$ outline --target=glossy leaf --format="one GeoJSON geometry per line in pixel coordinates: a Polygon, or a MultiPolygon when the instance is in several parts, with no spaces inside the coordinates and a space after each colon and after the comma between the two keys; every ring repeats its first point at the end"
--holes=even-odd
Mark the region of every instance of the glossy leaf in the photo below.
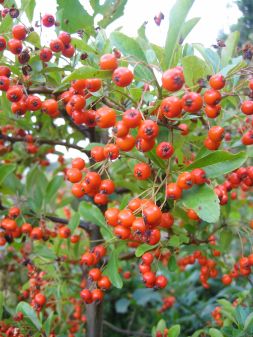
{"type": "Polygon", "coordinates": [[[35,5],[36,5],[36,1],[34,0],[21,0],[21,6],[22,8],[25,12],[29,21],[32,22],[34,13],[35,5]]]}
{"type": "Polygon", "coordinates": [[[230,34],[225,42],[226,46],[226,47],[223,48],[221,54],[221,63],[223,67],[230,63],[231,60],[235,53],[239,41],[240,35],[237,31],[230,34]]]}
{"type": "Polygon", "coordinates": [[[198,215],[201,219],[207,222],[212,223],[218,221],[220,213],[220,209],[219,200],[213,189],[212,189],[206,185],[200,186],[194,186],[191,190],[184,192],[184,194],[181,203],[188,209],[193,209],[198,215]]]}
{"type": "Polygon", "coordinates": [[[52,180],[48,183],[46,190],[46,194],[45,196],[49,204],[50,204],[50,201],[54,199],[59,189],[63,184],[64,180],[64,178],[63,176],[55,175],[52,180]]]}
{"type": "Polygon", "coordinates": [[[64,78],[62,82],[65,83],[69,82],[73,80],[82,79],[93,78],[97,78],[106,79],[106,78],[110,79],[112,75],[112,72],[110,71],[106,71],[97,69],[90,66],[84,66],[75,70],[69,75],[64,78]]]}
{"type": "Polygon", "coordinates": [[[15,170],[16,166],[12,164],[1,164],[0,167],[0,184],[4,183],[3,182],[8,176],[9,175],[15,170]]]}
{"type": "Polygon", "coordinates": [[[165,54],[164,65],[165,69],[170,67],[173,56],[174,53],[178,42],[179,42],[181,32],[182,32],[184,25],[184,23],[188,13],[194,2],[194,0],[177,0],[175,4],[171,10],[169,18],[169,29],[167,33],[166,41],[165,46],[165,54]]]}
{"type": "Polygon", "coordinates": [[[70,229],[72,233],[76,230],[75,229],[79,226],[80,222],[80,215],[78,213],[74,213],[71,217],[71,218],[69,222],[68,226],[70,229]]]}
{"type": "Polygon", "coordinates": [[[181,331],[180,326],[181,325],[173,325],[173,326],[169,328],[168,332],[168,336],[173,337],[178,337],[180,334],[180,329],[181,331]]]}
{"type": "Polygon", "coordinates": [[[122,288],[123,284],[123,282],[118,270],[119,268],[119,262],[118,258],[119,250],[114,250],[109,256],[109,261],[103,273],[103,274],[108,275],[112,284],[117,288],[122,288]]]}
{"type": "Polygon", "coordinates": [[[218,330],[214,328],[210,328],[212,329],[209,329],[209,333],[211,337],[223,337],[223,334],[218,330]]]}
{"type": "Polygon", "coordinates": [[[72,1],[58,0],[57,1],[57,19],[60,23],[61,27],[62,30],[66,30],[70,33],[74,33],[81,29],[86,29],[89,33],[93,33],[93,19],[84,8],[81,4],[79,0],[75,0],[74,6],[72,1]]]}
{"type": "Polygon", "coordinates": [[[136,257],[140,257],[146,252],[154,249],[158,246],[156,245],[149,245],[145,243],[139,246],[138,247],[135,252],[136,257]]]}
{"type": "Polygon", "coordinates": [[[42,325],[38,318],[36,313],[34,310],[28,303],[24,302],[19,302],[16,308],[16,313],[21,312],[23,313],[25,319],[29,321],[37,330],[40,330],[42,327],[42,325]]]}
{"type": "Polygon", "coordinates": [[[197,25],[201,18],[199,17],[194,18],[190,19],[184,23],[180,34],[180,42],[184,41],[187,36],[189,35],[193,28],[197,25]]]}
{"type": "Polygon", "coordinates": [[[206,62],[196,56],[187,56],[182,59],[182,65],[183,65],[185,81],[188,86],[191,87],[197,84],[199,79],[205,79],[207,75],[211,73],[211,71],[209,67],[206,62]]]}
{"type": "Polygon", "coordinates": [[[112,236],[111,232],[107,225],[104,217],[102,213],[98,207],[93,204],[89,203],[85,201],[82,201],[79,206],[79,212],[82,218],[87,221],[100,227],[103,235],[106,239],[110,239],[112,236]]]}
{"type": "Polygon", "coordinates": [[[192,170],[195,168],[203,168],[207,174],[208,178],[213,178],[221,176],[230,172],[242,166],[245,161],[247,160],[247,156],[246,152],[241,152],[234,154],[224,151],[217,151],[210,153],[203,157],[197,160],[187,167],[186,170],[192,170]]]}

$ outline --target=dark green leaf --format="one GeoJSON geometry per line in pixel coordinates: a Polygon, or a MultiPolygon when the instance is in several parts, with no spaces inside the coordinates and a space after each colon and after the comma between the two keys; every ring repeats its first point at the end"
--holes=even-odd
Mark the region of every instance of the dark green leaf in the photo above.
{"type": "Polygon", "coordinates": [[[21,7],[25,12],[29,21],[32,22],[33,18],[34,11],[36,3],[36,1],[34,0],[21,0],[21,7]]]}
{"type": "Polygon", "coordinates": [[[113,250],[111,254],[109,256],[109,261],[103,273],[104,274],[110,277],[111,283],[117,288],[122,288],[123,284],[123,282],[120,275],[118,270],[119,268],[119,261],[118,257],[119,253],[118,249],[114,250],[113,250]]]}
{"type": "Polygon", "coordinates": [[[205,79],[207,75],[211,73],[211,71],[205,61],[204,61],[196,56],[187,56],[182,59],[182,63],[184,71],[184,75],[186,83],[189,87],[196,85],[199,79],[205,79]]]}
{"type": "MultiPolygon", "coordinates": [[[[111,45],[112,48],[115,47],[119,49],[125,56],[131,56],[134,61],[141,61],[146,63],[147,61],[145,54],[142,49],[138,43],[134,38],[131,38],[120,32],[114,31],[116,32],[111,33],[110,37],[111,45]]],[[[154,75],[153,74],[151,70],[147,67],[142,65],[139,65],[135,67],[135,74],[143,80],[152,80],[154,75]]]]}
{"type": "Polygon", "coordinates": [[[220,207],[219,200],[215,192],[211,188],[206,185],[200,186],[195,186],[189,191],[185,191],[181,202],[187,209],[193,209],[198,215],[201,219],[207,222],[212,223],[218,221],[220,213],[220,207]]]}
{"type": "Polygon", "coordinates": [[[235,154],[230,153],[225,151],[215,151],[197,160],[187,167],[186,170],[192,170],[195,168],[202,168],[206,171],[208,178],[213,178],[221,176],[230,172],[242,166],[243,163],[247,160],[247,156],[246,152],[242,152],[235,154]]]}
{"type": "Polygon", "coordinates": [[[125,298],[120,298],[122,299],[117,300],[115,304],[115,308],[117,313],[122,313],[120,314],[127,313],[129,305],[130,305],[130,301],[129,300],[125,298]]]}
{"type": "Polygon", "coordinates": [[[122,0],[118,1],[112,0],[106,0],[101,6],[101,3],[96,0],[90,0],[90,4],[92,7],[94,11],[94,17],[96,14],[100,14],[104,17],[97,23],[99,27],[105,28],[115,20],[123,15],[124,9],[127,2],[127,0],[122,0]]]}
{"type": "Polygon", "coordinates": [[[142,255],[150,250],[152,250],[156,248],[157,246],[157,244],[152,246],[147,244],[148,243],[144,243],[138,247],[135,252],[135,256],[138,257],[142,256],[142,255]]]}
{"type": "Polygon", "coordinates": [[[73,5],[73,1],[57,0],[57,20],[59,21],[61,29],[69,32],[70,33],[75,33],[79,30],[83,29],[89,34],[93,34],[94,30],[93,25],[93,19],[84,8],[79,1],[80,0],[75,0],[73,5]]]}
{"type": "Polygon", "coordinates": [[[169,258],[168,267],[169,271],[173,272],[177,270],[177,263],[176,259],[174,255],[173,255],[169,258]]]}
{"type": "Polygon", "coordinates": [[[223,334],[218,330],[214,328],[210,328],[212,329],[209,329],[209,333],[211,337],[223,337],[223,334]]]}
{"type": "Polygon", "coordinates": [[[15,170],[16,166],[12,164],[1,164],[0,167],[0,184],[4,183],[3,182],[8,176],[9,175],[15,170]]]}
{"type": "Polygon", "coordinates": [[[78,213],[76,213],[72,215],[69,223],[68,226],[70,229],[72,233],[73,233],[78,226],[79,226],[80,222],[80,217],[78,213]]]}
{"type": "Polygon", "coordinates": [[[50,204],[50,201],[52,201],[56,195],[59,189],[62,185],[64,181],[64,177],[62,176],[56,175],[58,176],[54,176],[52,180],[48,183],[46,190],[46,192],[45,196],[48,204],[50,204]]]}
{"type": "Polygon", "coordinates": [[[33,31],[34,32],[32,32],[27,36],[26,41],[30,43],[36,47],[39,48],[41,48],[40,38],[39,34],[33,31]]]}
{"type": "Polygon", "coordinates": [[[102,231],[102,235],[107,239],[110,239],[112,236],[111,232],[107,225],[104,217],[102,213],[98,207],[93,204],[89,203],[85,201],[82,201],[79,206],[79,212],[81,216],[84,220],[88,221],[100,227],[102,231]]]}
{"type": "Polygon", "coordinates": [[[168,336],[173,337],[178,337],[180,333],[180,325],[173,325],[173,326],[169,328],[168,332],[168,336]]]}
{"type": "Polygon", "coordinates": [[[50,334],[51,329],[54,318],[54,312],[51,312],[48,317],[47,319],[43,325],[43,329],[44,329],[47,336],[51,335],[50,334]]]}
{"type": "Polygon", "coordinates": [[[237,48],[239,39],[240,37],[240,33],[236,31],[236,32],[231,33],[228,37],[225,43],[226,45],[227,46],[223,48],[221,54],[221,61],[222,67],[224,67],[229,64],[233,57],[237,48]]]}
{"type": "Polygon", "coordinates": [[[200,17],[195,17],[197,18],[193,18],[189,20],[184,23],[180,34],[180,41],[184,41],[185,39],[192,30],[198,23],[200,19],[200,17]]]}
{"type": "Polygon", "coordinates": [[[36,313],[33,309],[28,303],[24,302],[19,302],[16,308],[16,313],[21,312],[24,314],[24,318],[31,322],[34,327],[38,330],[41,330],[42,326],[42,325],[38,318],[36,313]]]}
{"type": "Polygon", "coordinates": [[[84,66],[75,70],[69,75],[64,78],[62,82],[63,83],[69,82],[73,80],[80,79],[94,78],[109,79],[112,77],[112,73],[111,71],[107,71],[101,70],[88,66],[84,66]]]}
{"type": "Polygon", "coordinates": [[[136,257],[140,257],[146,252],[154,249],[158,246],[156,245],[149,245],[145,243],[139,246],[138,247],[135,252],[136,257]]]}
{"type": "Polygon", "coordinates": [[[228,250],[228,249],[231,245],[233,238],[233,233],[231,231],[227,229],[223,229],[220,233],[220,247],[223,252],[228,250]]]}
{"type": "Polygon", "coordinates": [[[215,73],[219,71],[220,67],[220,58],[218,54],[216,52],[209,48],[205,48],[202,44],[193,43],[195,44],[192,44],[193,48],[197,50],[201,55],[209,66],[210,67],[212,67],[212,73],[215,73]]]}
{"type": "Polygon", "coordinates": [[[189,11],[192,6],[194,2],[194,0],[177,0],[170,12],[169,21],[169,27],[166,39],[165,48],[165,55],[164,64],[165,68],[169,68],[171,65],[172,58],[180,38],[180,35],[183,29],[185,20],[189,11]]]}

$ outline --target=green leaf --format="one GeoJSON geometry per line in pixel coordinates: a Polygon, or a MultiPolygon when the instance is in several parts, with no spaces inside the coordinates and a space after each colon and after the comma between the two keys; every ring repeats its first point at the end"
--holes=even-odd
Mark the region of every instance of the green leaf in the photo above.
{"type": "Polygon", "coordinates": [[[145,252],[155,249],[157,247],[157,243],[156,245],[149,245],[145,243],[137,247],[137,248],[135,252],[136,257],[141,257],[145,252]]]}
{"type": "Polygon", "coordinates": [[[0,293],[0,322],[1,320],[3,315],[4,305],[4,295],[2,291],[0,293]]]}
{"type": "Polygon", "coordinates": [[[57,0],[57,21],[59,21],[61,29],[70,33],[75,33],[79,30],[84,29],[86,33],[90,34],[94,34],[93,19],[88,13],[81,4],[79,0],[75,0],[75,2],[71,1],[61,0],[57,0]]]}
{"type": "Polygon", "coordinates": [[[174,255],[173,255],[169,258],[168,267],[169,271],[173,272],[177,270],[177,263],[176,259],[174,255]]]}
{"type": "Polygon", "coordinates": [[[171,65],[172,58],[177,46],[178,41],[179,43],[180,36],[184,26],[184,23],[188,13],[194,2],[194,0],[177,0],[170,12],[169,21],[169,28],[167,34],[165,46],[165,54],[164,65],[165,69],[169,68],[171,65]]]}
{"type": "Polygon", "coordinates": [[[29,21],[32,22],[33,18],[34,11],[36,3],[36,1],[34,0],[21,0],[21,8],[24,10],[29,21]]]}
{"type": "Polygon", "coordinates": [[[46,188],[46,192],[45,197],[47,201],[47,202],[49,205],[51,200],[52,201],[56,195],[59,189],[63,183],[64,181],[64,177],[59,175],[57,175],[53,177],[53,178],[48,184],[46,188]]]}
{"type": "Polygon", "coordinates": [[[209,48],[205,48],[202,44],[195,43],[191,45],[193,46],[193,48],[197,50],[201,55],[209,66],[212,67],[212,73],[215,73],[219,71],[220,67],[220,58],[218,54],[216,52],[209,48]]]}
{"type": "Polygon", "coordinates": [[[21,312],[24,314],[24,318],[25,318],[32,323],[32,324],[37,330],[41,330],[42,326],[42,325],[38,318],[36,313],[33,309],[28,303],[24,302],[19,302],[16,308],[16,313],[21,312]]]}
{"type": "MultiPolygon", "coordinates": [[[[131,38],[121,32],[115,31],[110,34],[110,40],[112,49],[114,47],[115,47],[120,50],[123,54],[125,56],[131,56],[132,59],[138,62],[138,61],[147,62],[147,60],[144,52],[138,43],[134,38],[131,38]]],[[[154,75],[153,74],[151,70],[147,67],[142,65],[139,65],[135,67],[135,74],[143,80],[152,80],[154,75]]]]}
{"type": "Polygon", "coordinates": [[[190,337],[198,337],[204,332],[206,332],[202,329],[195,331],[193,335],[190,337]]]}
{"type": "Polygon", "coordinates": [[[184,23],[180,34],[180,41],[184,41],[185,39],[192,30],[198,23],[200,21],[200,17],[195,17],[197,18],[193,18],[189,20],[184,23]]]}
{"type": "Polygon", "coordinates": [[[130,305],[130,301],[129,300],[125,298],[120,298],[122,299],[117,300],[115,304],[115,308],[117,313],[122,313],[120,314],[127,313],[129,305],[130,305]]]}
{"type": "Polygon", "coordinates": [[[69,75],[64,78],[62,82],[63,83],[69,82],[73,80],[80,79],[94,78],[109,79],[112,77],[112,73],[111,71],[107,71],[101,70],[88,66],[84,66],[75,70],[69,75]]]}
{"type": "Polygon", "coordinates": [[[222,67],[224,67],[230,63],[234,55],[237,48],[240,36],[240,33],[236,31],[229,35],[226,41],[225,40],[226,47],[222,48],[221,57],[221,61],[222,67]]]}
{"type": "Polygon", "coordinates": [[[15,170],[16,166],[12,164],[1,164],[0,167],[0,184],[4,183],[3,182],[8,176],[9,175],[15,170]]]}
{"type": "Polygon", "coordinates": [[[79,212],[81,216],[83,219],[92,223],[95,224],[101,228],[102,235],[107,239],[108,239],[112,238],[112,234],[106,223],[105,219],[102,213],[98,207],[93,204],[89,203],[85,201],[82,201],[79,205],[79,212]]]}
{"type": "Polygon", "coordinates": [[[157,331],[163,332],[166,327],[166,321],[163,319],[161,319],[158,323],[156,328],[156,332],[157,331]]]}
{"type": "Polygon", "coordinates": [[[180,240],[179,236],[175,235],[172,235],[168,241],[168,245],[172,247],[176,247],[175,248],[180,246],[180,240]]]}
{"type": "Polygon", "coordinates": [[[198,80],[206,78],[207,75],[211,73],[211,71],[209,67],[206,63],[206,62],[196,56],[187,56],[182,59],[182,63],[184,72],[185,81],[188,86],[191,87],[197,84],[198,80]]]}
{"type": "Polygon", "coordinates": [[[29,202],[30,206],[35,212],[39,212],[41,210],[43,202],[45,195],[46,188],[48,184],[48,182],[44,173],[39,167],[35,165],[33,168],[31,168],[26,178],[26,192],[29,198],[29,202]]]}
{"type": "Polygon", "coordinates": [[[34,245],[34,247],[33,252],[35,256],[41,257],[49,260],[53,260],[57,258],[57,257],[53,251],[53,250],[48,248],[47,246],[43,245],[42,245],[38,242],[37,241],[34,245]]]}
{"type": "Polygon", "coordinates": [[[224,151],[215,151],[197,160],[187,167],[186,170],[192,170],[195,168],[203,168],[209,178],[219,177],[232,171],[242,166],[242,165],[247,159],[247,152],[241,152],[234,154],[224,151]]]}
{"type": "MultiPolygon", "coordinates": [[[[117,288],[122,288],[123,284],[123,282],[118,270],[119,268],[119,258],[118,260],[119,253],[119,249],[115,249],[117,250],[113,250],[111,254],[109,256],[109,261],[103,273],[104,274],[110,277],[110,280],[113,285],[117,288]]],[[[121,246],[120,249],[121,251],[121,246]]]]}
{"type": "Polygon", "coordinates": [[[244,328],[244,330],[251,329],[253,326],[253,312],[251,312],[247,317],[245,321],[244,328]]]}
{"type": "Polygon", "coordinates": [[[100,1],[94,0],[90,0],[90,4],[92,7],[94,11],[94,17],[98,14],[103,15],[102,19],[98,22],[98,26],[104,28],[105,28],[115,20],[123,15],[125,6],[127,2],[127,0],[122,0],[118,1],[112,0],[107,0],[101,5],[100,1]]]}
{"type": "Polygon", "coordinates": [[[228,250],[228,248],[230,248],[233,238],[233,234],[230,230],[226,229],[223,229],[220,233],[220,247],[223,252],[228,250]]]}
{"type": "Polygon", "coordinates": [[[68,226],[72,233],[73,233],[78,226],[79,226],[80,222],[80,215],[77,213],[76,213],[73,215],[72,216],[68,225],[68,226]]]}
{"type": "Polygon", "coordinates": [[[211,337],[224,337],[222,333],[218,330],[214,328],[210,328],[212,329],[209,329],[209,333],[211,337]]]}
{"type": "Polygon", "coordinates": [[[32,32],[27,36],[26,41],[30,43],[36,47],[39,48],[41,48],[40,38],[39,34],[34,31],[32,32]]]}
{"type": "Polygon", "coordinates": [[[146,24],[144,23],[138,30],[138,36],[137,41],[142,50],[145,54],[145,57],[148,63],[153,64],[159,65],[159,63],[157,57],[157,56],[148,39],[146,35],[146,24]]]}
{"type": "Polygon", "coordinates": [[[141,61],[146,62],[146,58],[144,53],[140,46],[139,45],[135,40],[134,38],[129,37],[121,32],[115,31],[110,34],[110,39],[112,46],[116,47],[117,48],[125,55],[130,55],[135,57],[135,59],[141,61]]]}
{"type": "Polygon", "coordinates": [[[180,325],[173,325],[168,331],[168,336],[173,337],[178,337],[180,333],[180,325]]]}
{"type": "Polygon", "coordinates": [[[235,315],[235,307],[228,301],[224,299],[220,299],[216,301],[222,306],[222,310],[224,309],[228,312],[233,316],[235,315]]]}
{"type": "Polygon", "coordinates": [[[43,325],[43,329],[44,329],[47,336],[51,335],[50,334],[51,329],[54,318],[54,312],[51,312],[48,317],[46,321],[45,321],[43,325]]]}
{"type": "Polygon", "coordinates": [[[185,191],[181,202],[187,209],[193,209],[198,215],[201,219],[209,223],[213,223],[218,221],[220,213],[220,207],[219,200],[215,192],[211,188],[206,185],[200,186],[195,186],[189,191],[185,191]]]}
{"type": "Polygon", "coordinates": [[[11,15],[6,15],[5,18],[2,19],[0,26],[0,33],[10,32],[8,31],[10,31],[13,24],[13,19],[9,16],[11,15]]]}

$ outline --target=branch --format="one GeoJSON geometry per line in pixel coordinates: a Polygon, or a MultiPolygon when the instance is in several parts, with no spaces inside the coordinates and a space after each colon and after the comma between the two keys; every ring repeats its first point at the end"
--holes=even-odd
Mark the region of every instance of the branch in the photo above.
{"type": "MultiPolygon", "coordinates": [[[[58,223],[64,224],[68,225],[69,223],[70,222],[66,219],[61,218],[49,215],[46,215],[45,218],[53,222],[58,223]]],[[[81,220],[79,224],[78,228],[79,227],[86,230],[86,231],[90,232],[94,229],[94,225],[89,222],[82,221],[81,220]]]]}
{"type": "MultiPolygon", "coordinates": [[[[39,144],[58,145],[64,146],[67,148],[71,148],[76,149],[88,155],[88,156],[90,155],[90,151],[86,150],[79,146],[75,144],[71,144],[66,142],[64,142],[57,140],[42,139],[37,137],[34,137],[33,139],[35,143],[39,144]]],[[[5,134],[0,134],[0,139],[2,139],[8,141],[12,143],[19,142],[26,142],[26,139],[22,137],[13,136],[3,135],[5,134]]]]}
{"type": "Polygon", "coordinates": [[[67,113],[64,109],[61,109],[60,111],[63,118],[68,121],[72,128],[77,130],[81,133],[88,138],[90,138],[91,129],[93,129],[94,128],[89,128],[83,125],[79,125],[75,123],[74,122],[71,117],[67,113]]]}
{"type": "MultiPolygon", "coordinates": [[[[27,88],[26,90],[28,94],[53,94],[55,89],[56,88],[52,88],[44,86],[40,86],[32,88],[27,88]]],[[[56,95],[61,94],[61,92],[57,92],[56,95]]]]}
{"type": "Polygon", "coordinates": [[[108,322],[104,320],[103,323],[104,325],[108,327],[112,330],[116,332],[118,332],[125,335],[132,336],[149,337],[151,337],[151,334],[139,331],[134,331],[126,330],[119,328],[108,322]]]}
{"type": "MultiPolygon", "coordinates": [[[[59,223],[68,225],[69,224],[69,220],[50,215],[45,215],[44,218],[49,220],[55,223],[59,223]]],[[[87,232],[91,232],[94,228],[95,224],[94,226],[91,222],[80,221],[79,226],[77,227],[79,227],[87,231],[87,232]]],[[[35,215],[37,214],[35,214],[32,210],[31,213],[27,213],[23,215],[28,216],[36,217],[39,221],[41,219],[35,215]]],[[[2,205],[2,202],[0,198],[0,210],[4,211],[7,210],[8,210],[8,208],[2,205]]]]}

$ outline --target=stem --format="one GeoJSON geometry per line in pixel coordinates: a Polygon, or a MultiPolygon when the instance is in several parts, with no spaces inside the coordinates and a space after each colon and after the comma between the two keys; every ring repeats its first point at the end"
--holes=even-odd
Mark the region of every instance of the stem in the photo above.
{"type": "MultiPolygon", "coordinates": [[[[90,152],[75,144],[71,144],[66,142],[64,142],[57,140],[41,139],[43,138],[34,137],[33,139],[34,143],[40,144],[57,145],[65,146],[67,148],[71,148],[76,149],[88,155],[90,154],[90,152]]],[[[3,135],[5,134],[0,134],[0,139],[2,139],[8,141],[12,143],[19,142],[26,142],[26,139],[22,137],[13,136],[3,135]]]]}
{"type": "Polygon", "coordinates": [[[151,337],[151,334],[139,331],[135,331],[125,330],[117,327],[110,323],[106,321],[103,321],[103,324],[108,327],[112,330],[116,332],[118,332],[125,335],[132,336],[149,337],[151,337]]]}

